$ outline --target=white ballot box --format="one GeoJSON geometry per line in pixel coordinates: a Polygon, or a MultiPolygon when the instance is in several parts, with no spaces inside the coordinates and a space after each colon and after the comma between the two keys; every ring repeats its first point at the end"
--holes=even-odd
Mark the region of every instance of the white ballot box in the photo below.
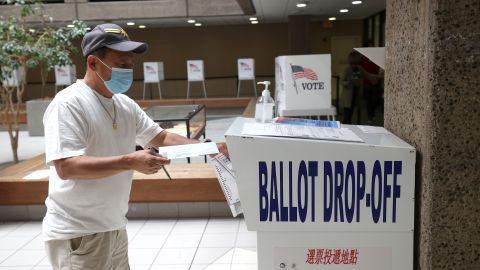
{"type": "Polygon", "coordinates": [[[304,55],[280,56],[275,59],[275,79],[276,83],[275,92],[275,99],[278,104],[278,112],[280,116],[294,116],[287,111],[302,110],[311,111],[311,110],[331,108],[331,59],[330,54],[318,54],[316,55],[304,55]]]}
{"type": "Polygon", "coordinates": [[[55,69],[55,78],[56,80],[55,85],[60,86],[68,86],[72,84],[76,81],[77,77],[76,76],[76,66],[74,65],[64,66],[60,66],[56,65],[54,69],[55,69]]]}
{"type": "Polygon", "coordinates": [[[298,126],[281,127],[274,131],[272,127],[265,128],[271,136],[263,136],[251,129],[255,119],[237,118],[225,134],[247,227],[251,231],[257,231],[258,269],[295,269],[308,270],[313,269],[386,270],[413,270],[414,189],[415,185],[415,149],[383,128],[343,125],[339,129],[327,128],[315,131],[312,136],[293,131],[298,126]],[[335,140],[327,139],[334,136],[335,140]],[[310,138],[297,138],[306,136],[310,138]]]}

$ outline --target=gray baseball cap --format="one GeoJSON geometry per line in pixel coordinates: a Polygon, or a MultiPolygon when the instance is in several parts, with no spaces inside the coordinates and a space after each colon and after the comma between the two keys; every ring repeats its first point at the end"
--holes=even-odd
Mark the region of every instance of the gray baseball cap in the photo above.
{"type": "Polygon", "coordinates": [[[131,41],[127,33],[119,26],[115,24],[101,24],[98,25],[84,36],[81,45],[83,53],[83,56],[87,56],[94,51],[103,47],[106,47],[117,51],[128,52],[141,53],[145,52],[148,47],[146,43],[131,41]]]}

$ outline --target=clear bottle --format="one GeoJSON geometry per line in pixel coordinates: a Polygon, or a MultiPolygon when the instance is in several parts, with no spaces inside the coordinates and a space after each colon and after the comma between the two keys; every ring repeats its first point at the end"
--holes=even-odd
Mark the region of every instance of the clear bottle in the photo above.
{"type": "Polygon", "coordinates": [[[261,81],[263,82],[258,82],[258,84],[264,84],[266,88],[262,91],[262,95],[258,99],[256,104],[255,117],[256,121],[258,122],[265,123],[269,123],[273,121],[274,115],[275,104],[274,100],[271,96],[269,89],[268,91],[269,84],[270,86],[270,81],[261,81]]]}

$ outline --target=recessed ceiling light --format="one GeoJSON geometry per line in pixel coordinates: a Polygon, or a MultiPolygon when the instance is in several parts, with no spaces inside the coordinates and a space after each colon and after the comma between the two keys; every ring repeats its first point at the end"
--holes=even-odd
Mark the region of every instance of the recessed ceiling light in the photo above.
{"type": "Polygon", "coordinates": [[[131,26],[135,25],[135,22],[127,22],[127,25],[131,26]]]}
{"type": "Polygon", "coordinates": [[[298,3],[295,5],[299,8],[303,8],[307,6],[307,4],[305,3],[298,3]]]}
{"type": "Polygon", "coordinates": [[[340,13],[346,13],[350,11],[347,9],[340,9],[340,13]]]}
{"type": "Polygon", "coordinates": [[[202,26],[202,24],[200,23],[195,23],[195,26],[200,27],[198,26],[202,26]]]}
{"type": "Polygon", "coordinates": [[[352,1],[352,4],[355,5],[362,4],[362,1],[352,1]]]}
{"type": "Polygon", "coordinates": [[[196,21],[194,19],[190,19],[186,21],[189,23],[195,23],[196,21]]]}
{"type": "Polygon", "coordinates": [[[336,17],[330,17],[329,20],[332,21],[336,20],[336,17]]]}
{"type": "Polygon", "coordinates": [[[260,22],[256,21],[251,21],[251,24],[258,24],[260,22]]]}
{"type": "Polygon", "coordinates": [[[69,28],[73,28],[76,27],[72,24],[68,24],[67,27],[69,28]]]}
{"type": "Polygon", "coordinates": [[[249,20],[252,21],[256,21],[259,20],[255,17],[250,17],[249,20]]]}
{"type": "Polygon", "coordinates": [[[142,29],[146,28],[146,26],[144,25],[139,25],[138,27],[142,29]]]}

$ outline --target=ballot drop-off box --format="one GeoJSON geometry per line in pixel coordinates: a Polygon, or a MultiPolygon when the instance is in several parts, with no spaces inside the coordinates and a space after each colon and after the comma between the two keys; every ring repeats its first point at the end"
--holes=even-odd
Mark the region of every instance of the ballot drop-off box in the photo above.
{"type": "MultiPolygon", "coordinates": [[[[336,140],[311,139],[249,135],[245,133],[245,126],[255,124],[255,119],[237,118],[225,134],[248,231],[257,231],[258,270],[281,269],[295,269],[299,270],[322,269],[377,270],[413,270],[414,189],[415,185],[415,149],[396,136],[382,128],[359,126],[345,126],[335,131],[324,131],[327,137],[335,132],[336,140]],[[362,141],[342,141],[347,130],[362,141]]],[[[298,129],[292,125],[289,129],[298,129]]]]}

